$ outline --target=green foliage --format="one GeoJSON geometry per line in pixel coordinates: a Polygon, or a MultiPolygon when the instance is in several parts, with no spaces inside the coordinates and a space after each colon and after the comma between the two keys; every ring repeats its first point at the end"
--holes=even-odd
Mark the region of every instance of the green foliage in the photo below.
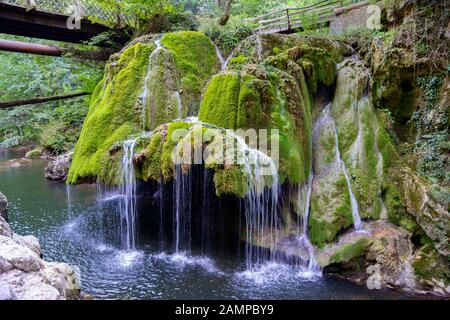
{"type": "Polygon", "coordinates": [[[200,31],[204,33],[221,49],[225,51],[230,51],[236,47],[238,43],[246,38],[251,35],[253,29],[251,24],[242,20],[243,19],[233,18],[223,27],[218,24],[217,19],[203,18],[199,27],[200,31]]]}
{"type": "Polygon", "coordinates": [[[39,157],[42,155],[42,148],[35,148],[25,154],[25,157],[29,159],[31,159],[39,157]]]}
{"type": "MultiPolygon", "coordinates": [[[[101,75],[102,62],[82,61],[71,58],[59,58],[34,55],[0,52],[0,64],[2,68],[2,76],[0,82],[1,101],[7,101],[59,95],[83,91],[91,91],[101,75]]],[[[40,142],[43,128],[48,128],[49,123],[56,124],[61,128],[65,125],[64,131],[69,131],[73,128],[79,128],[87,112],[87,106],[89,98],[77,98],[75,99],[65,100],[38,105],[32,107],[28,106],[0,110],[0,146],[7,147],[32,142],[40,142]]],[[[5,35],[1,37],[8,39],[51,44],[55,42],[23,38],[5,35]]],[[[69,140],[59,145],[64,145],[64,149],[72,148],[76,135],[69,133],[69,140]]],[[[48,150],[57,153],[65,151],[59,148],[48,150]]]]}
{"type": "Polygon", "coordinates": [[[110,11],[120,13],[128,17],[133,27],[139,29],[155,16],[167,14],[176,10],[176,7],[168,0],[98,0],[98,3],[104,8],[110,11]]]}

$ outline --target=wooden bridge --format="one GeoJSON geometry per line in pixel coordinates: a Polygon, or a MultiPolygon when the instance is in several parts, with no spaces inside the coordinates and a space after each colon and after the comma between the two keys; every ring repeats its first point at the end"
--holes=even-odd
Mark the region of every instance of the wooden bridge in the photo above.
{"type": "Polygon", "coordinates": [[[300,8],[283,8],[252,19],[250,20],[260,25],[254,31],[259,34],[278,33],[293,33],[299,30],[309,28],[314,29],[321,25],[329,23],[338,15],[353,9],[368,5],[371,1],[355,0],[323,0],[314,4],[300,8]]]}
{"type": "Polygon", "coordinates": [[[80,43],[89,39],[98,34],[111,30],[110,26],[126,23],[125,19],[120,13],[109,10],[100,6],[97,1],[89,0],[0,0],[0,33],[24,36],[52,40],[76,43],[80,43]],[[93,23],[91,20],[99,21],[101,23],[93,23]]]}

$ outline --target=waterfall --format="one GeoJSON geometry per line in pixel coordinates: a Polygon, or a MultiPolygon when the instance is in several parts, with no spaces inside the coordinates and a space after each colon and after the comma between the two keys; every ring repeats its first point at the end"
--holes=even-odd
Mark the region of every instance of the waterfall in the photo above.
{"type": "Polygon", "coordinates": [[[67,204],[67,210],[68,218],[71,219],[72,219],[72,203],[71,192],[71,188],[70,184],[67,183],[66,186],[67,204]]]}
{"type": "Polygon", "coordinates": [[[191,173],[189,168],[187,173],[183,172],[182,165],[175,165],[174,192],[174,216],[173,223],[175,243],[175,252],[178,253],[182,251],[190,251],[191,247],[191,224],[192,202],[191,173]]]}
{"type": "Polygon", "coordinates": [[[142,109],[141,111],[142,115],[142,130],[144,131],[146,130],[147,120],[147,106],[148,102],[149,94],[148,84],[151,79],[152,75],[152,68],[151,68],[153,60],[157,53],[162,49],[161,40],[159,40],[161,39],[155,40],[156,49],[152,51],[152,52],[149,57],[149,59],[147,71],[146,75],[144,79],[143,90],[141,94],[139,95],[138,100],[138,105],[140,105],[142,109]]]}
{"type": "Polygon", "coordinates": [[[178,111],[177,115],[178,119],[181,119],[183,115],[183,108],[181,96],[180,91],[176,91],[175,93],[177,101],[177,111],[178,111]]]}
{"type": "Polygon", "coordinates": [[[217,45],[213,42],[213,44],[215,48],[216,54],[221,64],[221,71],[224,71],[227,67],[229,63],[230,62],[233,55],[234,51],[231,52],[227,59],[224,59],[224,58],[220,50],[217,45]]]}
{"type": "Polygon", "coordinates": [[[314,178],[314,174],[311,166],[311,172],[310,176],[306,185],[299,187],[298,194],[298,199],[297,201],[299,209],[303,207],[303,214],[298,213],[298,220],[299,230],[298,243],[301,248],[305,249],[308,256],[306,260],[302,262],[307,264],[306,266],[307,270],[312,272],[316,272],[320,270],[320,268],[315,259],[315,248],[311,243],[308,236],[308,224],[310,212],[311,203],[312,189],[314,178]],[[304,191],[306,187],[306,193],[304,198],[304,191]]]}
{"type": "Polygon", "coordinates": [[[276,251],[276,246],[278,242],[278,228],[280,223],[278,215],[279,209],[279,199],[280,189],[277,166],[271,157],[258,150],[249,147],[243,138],[231,131],[227,131],[237,142],[237,147],[238,163],[243,165],[244,173],[247,179],[248,192],[244,200],[245,209],[246,239],[246,260],[247,268],[250,269],[254,266],[254,263],[259,264],[265,260],[273,258],[276,251]],[[267,182],[266,178],[271,179],[272,187],[266,187],[267,182]],[[263,249],[269,246],[270,252],[270,257],[267,256],[267,251],[263,249]]]}
{"type": "Polygon", "coordinates": [[[354,225],[355,231],[360,231],[363,229],[361,219],[359,215],[359,211],[358,204],[353,192],[349,175],[344,161],[342,160],[339,148],[339,140],[337,128],[335,119],[331,115],[331,104],[328,104],[323,111],[324,113],[324,119],[329,119],[333,129],[335,138],[335,148],[336,160],[345,177],[347,183],[348,189],[350,195],[350,199],[352,214],[354,225]]]}
{"type": "Polygon", "coordinates": [[[120,225],[121,229],[122,243],[127,250],[134,249],[136,244],[136,182],[133,163],[132,159],[134,154],[134,150],[136,145],[136,140],[128,140],[123,143],[123,153],[121,165],[122,173],[121,197],[119,209],[120,217],[120,225]]]}
{"type": "MultiPolygon", "coordinates": [[[[382,154],[379,149],[378,144],[378,142],[375,142],[375,149],[377,156],[378,160],[377,165],[377,175],[379,179],[382,179],[383,175],[383,158],[382,154]]],[[[382,197],[382,186],[380,186],[379,195],[380,200],[381,204],[381,209],[380,218],[384,220],[388,220],[388,214],[387,209],[385,205],[385,203],[382,197]]],[[[378,137],[379,127],[378,123],[379,122],[375,121],[375,137],[378,137]]]]}

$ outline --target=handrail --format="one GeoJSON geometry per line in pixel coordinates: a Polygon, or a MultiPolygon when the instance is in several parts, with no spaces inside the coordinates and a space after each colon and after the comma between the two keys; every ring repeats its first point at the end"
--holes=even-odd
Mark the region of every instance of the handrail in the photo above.
{"type": "Polygon", "coordinates": [[[296,8],[284,8],[276,10],[255,18],[249,19],[251,21],[258,23],[259,27],[255,28],[256,32],[273,29],[277,32],[282,31],[288,31],[301,27],[304,20],[310,17],[315,17],[321,23],[330,21],[335,16],[341,12],[345,12],[345,8],[349,6],[353,6],[357,4],[362,4],[368,0],[322,0],[318,2],[304,7],[296,8]]]}

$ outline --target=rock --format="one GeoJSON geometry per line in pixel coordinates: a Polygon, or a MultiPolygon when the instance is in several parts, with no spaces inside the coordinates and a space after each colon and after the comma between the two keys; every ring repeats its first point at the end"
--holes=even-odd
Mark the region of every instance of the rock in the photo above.
{"type": "Polygon", "coordinates": [[[41,248],[37,238],[30,236],[20,236],[13,233],[9,225],[4,219],[0,217],[0,300],[49,300],[78,299],[80,296],[80,283],[79,276],[75,269],[64,263],[46,262],[41,259],[41,248]]]}
{"type": "Polygon", "coordinates": [[[4,282],[0,282],[0,301],[5,300],[16,300],[17,298],[14,291],[12,289],[8,284],[4,282]]]}
{"type": "Polygon", "coordinates": [[[4,218],[0,217],[0,236],[11,237],[13,236],[13,233],[11,228],[4,218]]]}
{"type": "Polygon", "coordinates": [[[316,260],[323,267],[325,273],[340,276],[360,284],[367,284],[372,280],[370,275],[375,275],[381,288],[396,288],[409,292],[422,294],[429,293],[445,296],[450,294],[450,270],[447,261],[429,244],[414,252],[414,246],[410,240],[411,234],[402,228],[382,221],[376,221],[365,224],[365,232],[353,232],[343,235],[337,243],[329,244],[317,252],[316,260]],[[372,273],[375,269],[376,274],[372,273]]]}
{"type": "Polygon", "coordinates": [[[49,162],[45,169],[45,177],[48,179],[57,181],[66,179],[72,160],[73,155],[73,151],[71,151],[60,156],[49,162]]]}
{"type": "Polygon", "coordinates": [[[417,279],[417,281],[423,289],[442,295],[446,294],[450,296],[450,268],[449,261],[439,255],[438,251],[430,244],[426,244],[416,251],[416,252],[412,258],[411,264],[417,279]]]}
{"type": "Polygon", "coordinates": [[[42,148],[36,148],[32,150],[27,152],[25,155],[26,158],[31,159],[37,158],[41,156],[42,156],[43,151],[42,148]]]}
{"type": "Polygon", "coordinates": [[[399,180],[400,188],[408,213],[413,216],[425,233],[433,242],[437,250],[444,256],[450,256],[450,212],[445,208],[432,197],[429,186],[429,183],[420,177],[409,168],[405,167],[400,170],[397,180],[399,180]]]}
{"type": "Polygon", "coordinates": [[[41,249],[39,242],[37,238],[33,236],[20,236],[16,234],[13,234],[13,240],[17,242],[19,244],[28,248],[34,252],[39,256],[43,255],[42,254],[41,249]]]}
{"type": "Polygon", "coordinates": [[[33,251],[26,247],[20,245],[11,238],[3,236],[0,236],[0,257],[8,262],[16,268],[27,272],[32,271],[38,271],[41,267],[41,260],[39,256],[33,251]]]}
{"type": "Polygon", "coordinates": [[[8,211],[9,205],[6,196],[2,193],[0,191],[0,217],[1,217],[6,220],[8,219],[8,211]]]}

